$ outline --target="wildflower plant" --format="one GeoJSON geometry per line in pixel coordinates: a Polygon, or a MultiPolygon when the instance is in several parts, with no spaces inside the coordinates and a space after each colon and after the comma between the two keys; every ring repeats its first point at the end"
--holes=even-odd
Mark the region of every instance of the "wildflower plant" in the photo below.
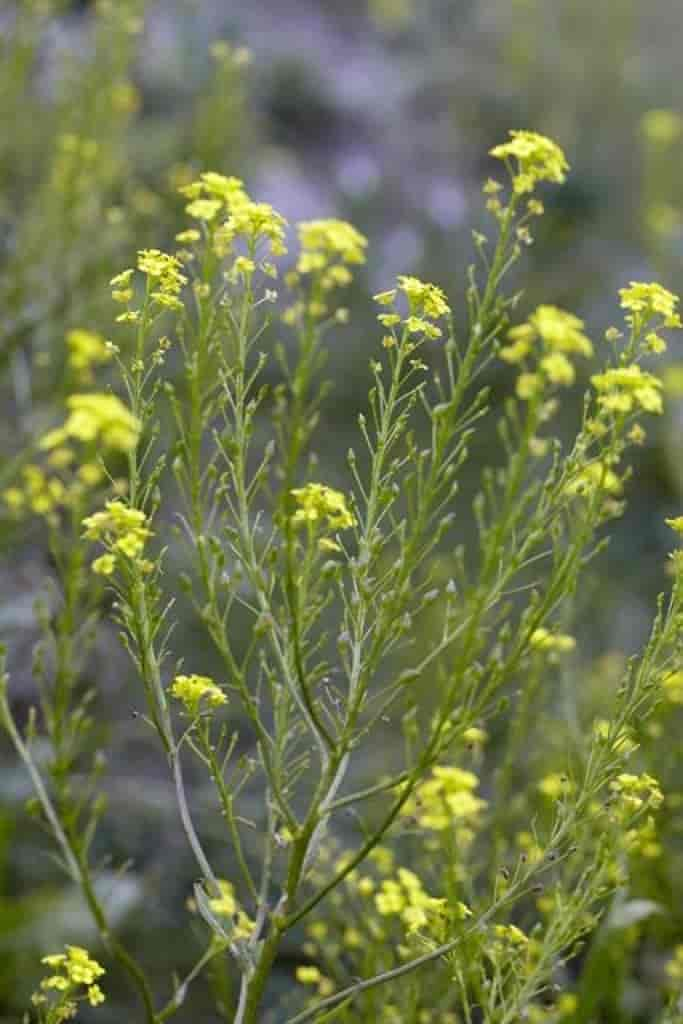
{"type": "MultiPolygon", "coordinates": [[[[0,695],[0,717],[35,786],[39,814],[53,835],[64,868],[83,891],[109,964],[117,961],[139,996],[142,1021],[159,1024],[179,1011],[197,977],[218,958],[233,964],[235,997],[219,1009],[236,1024],[262,1020],[277,959],[292,935],[307,934],[287,1020],[513,1021],[570,1019],[574,1001],[569,991],[547,1004],[561,968],[574,957],[627,877],[630,857],[653,847],[663,795],[658,780],[638,767],[634,732],[647,720],[681,664],[682,554],[673,552],[670,594],[660,602],[649,640],[625,671],[608,716],[598,728],[587,727],[571,752],[515,793],[525,737],[549,682],[575,650],[564,622],[586,567],[603,547],[603,526],[622,511],[630,446],[643,439],[642,419],[663,412],[658,377],[641,365],[661,348],[661,332],[680,327],[676,297],[657,284],[632,283],[619,295],[627,329],[611,328],[599,347],[576,315],[546,304],[512,326],[520,297],[506,294],[506,279],[543,208],[536,191],[545,183],[561,184],[569,168],[559,145],[533,132],[516,132],[491,153],[509,172],[509,186],[490,179],[485,188],[494,237],[474,236],[480,260],[469,271],[465,310],[454,309],[442,288],[406,274],[375,296],[379,334],[370,361],[371,388],[343,479],[327,480],[316,457],[325,338],[348,320],[339,298],[367,258],[367,242],[354,227],[334,219],[304,223],[290,263],[286,221],[271,205],[253,200],[240,180],[208,172],[182,187],[188,220],[174,252],[147,249],[111,282],[120,339],[111,350],[120,374],[119,395],[73,394],[65,419],[39,446],[50,457],[65,446],[98,445],[102,481],[69,511],[80,516],[70,562],[61,566],[65,608],[52,632],[57,668],[44,664],[42,714],[20,730],[10,707],[6,677],[0,695]],[[86,797],[76,799],[73,764],[92,750],[90,715],[79,696],[75,645],[105,580],[114,597],[111,609],[135,668],[143,716],[173,779],[180,822],[197,868],[191,908],[204,930],[196,965],[158,1003],[140,962],[117,936],[97,893],[90,846],[105,808],[97,795],[98,758],[86,797]],[[499,424],[501,462],[485,471],[472,507],[477,540],[466,548],[460,541],[459,478],[490,405],[478,378],[493,359],[513,368],[514,381],[499,424]],[[176,598],[188,600],[222,667],[210,677],[181,662],[173,645],[176,598]],[[563,445],[553,431],[554,416],[579,364],[598,353],[599,371],[592,375],[574,438],[563,445]],[[187,763],[207,773],[230,852],[210,850],[186,780],[187,763]],[[385,759],[380,776],[363,778],[361,765],[385,738],[389,722],[400,728],[404,745],[385,759]],[[173,594],[166,542],[186,549],[191,568],[173,594]],[[259,792],[262,817],[252,821],[242,807],[246,784],[259,792]],[[34,753],[39,728],[52,751],[47,776],[34,753]],[[160,419],[170,409],[175,437],[162,445],[160,419]],[[169,528],[171,480],[184,506],[169,528]],[[183,363],[179,378],[166,369],[171,349],[183,363]],[[269,362],[282,375],[275,389],[265,387],[269,362]],[[502,755],[488,753],[493,732],[503,737],[502,755]],[[270,416],[272,434],[262,445],[263,413],[270,416]],[[244,837],[257,834],[258,856],[244,837]]],[[[40,510],[5,495],[14,515],[40,510]]],[[[63,959],[57,976],[76,982],[63,959]]]]}

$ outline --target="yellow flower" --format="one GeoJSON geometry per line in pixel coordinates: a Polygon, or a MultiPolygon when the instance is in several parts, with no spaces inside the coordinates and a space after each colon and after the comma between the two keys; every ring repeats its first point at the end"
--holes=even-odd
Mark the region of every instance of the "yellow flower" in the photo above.
{"type": "Polygon", "coordinates": [[[116,566],[116,557],[110,554],[105,554],[94,560],[92,564],[92,571],[98,575],[109,576],[113,574],[116,566]]]}
{"type": "Polygon", "coordinates": [[[396,288],[378,293],[373,296],[374,301],[383,306],[391,306],[395,300],[397,293],[396,288]]]}
{"type": "Polygon", "coordinates": [[[469,745],[476,746],[480,746],[484,744],[488,738],[486,731],[478,727],[470,727],[463,732],[463,740],[469,745]]]}
{"type": "MultiPolygon", "coordinates": [[[[502,360],[511,364],[516,364],[521,362],[529,355],[532,345],[532,339],[521,337],[513,341],[513,343],[500,349],[498,354],[502,360]]],[[[511,330],[509,336],[513,335],[511,330]]]]}
{"type": "Polygon", "coordinates": [[[99,334],[82,329],[75,329],[68,332],[67,336],[68,360],[70,366],[74,369],[80,371],[88,371],[92,364],[104,363],[111,359],[112,353],[108,347],[104,338],[99,334]]]}
{"type": "Polygon", "coordinates": [[[318,546],[321,551],[331,553],[339,553],[343,550],[339,543],[330,538],[325,537],[318,539],[318,546]]]}
{"type": "Polygon", "coordinates": [[[39,447],[44,450],[50,450],[60,446],[70,438],[86,443],[98,442],[106,448],[124,453],[132,451],[138,443],[141,426],[139,421],[115,395],[96,393],[72,394],[67,400],[68,416],[63,426],[47,433],[41,441],[39,447]]]}
{"type": "Polygon", "coordinates": [[[538,182],[546,181],[557,183],[564,182],[569,166],[562,150],[556,143],[544,136],[530,131],[518,130],[509,132],[511,138],[509,142],[496,146],[490,151],[490,155],[501,160],[514,159],[517,163],[517,174],[513,181],[513,187],[516,193],[520,194],[532,191],[538,182]]]}
{"type": "Polygon", "coordinates": [[[683,536],[683,516],[677,516],[679,517],[665,519],[665,523],[673,530],[679,534],[683,536]]]}
{"type": "Polygon", "coordinates": [[[662,383],[659,378],[642,370],[638,364],[632,364],[627,366],[609,369],[600,374],[596,374],[591,377],[591,382],[598,393],[598,404],[610,412],[627,413],[638,407],[647,412],[661,413],[663,409],[661,394],[662,383]]]}
{"type": "Polygon", "coordinates": [[[431,339],[437,339],[443,335],[440,329],[423,318],[415,316],[409,316],[404,321],[405,330],[410,334],[421,334],[431,339]]]}
{"type": "Polygon", "coordinates": [[[316,523],[324,519],[329,528],[335,530],[349,529],[355,525],[355,517],[348,507],[346,499],[342,493],[324,485],[316,483],[310,483],[301,488],[293,489],[291,493],[299,507],[292,516],[294,524],[307,523],[316,523]]]}
{"type": "Polygon", "coordinates": [[[99,985],[93,984],[87,990],[87,996],[90,1006],[95,1007],[105,1001],[105,997],[99,985]]]}
{"type": "Polygon", "coordinates": [[[140,570],[145,571],[148,563],[138,559],[147,540],[154,535],[148,527],[146,515],[142,510],[131,508],[119,499],[111,499],[105,505],[105,510],[93,514],[83,520],[85,540],[102,541],[110,549],[108,553],[95,560],[92,567],[95,572],[102,575],[111,575],[116,567],[116,555],[122,554],[131,559],[137,559],[140,570]]]}
{"type": "MultiPolygon", "coordinates": [[[[299,223],[298,232],[303,257],[318,257],[320,261],[317,266],[315,258],[310,269],[321,269],[336,260],[346,264],[363,264],[365,260],[365,250],[367,246],[367,239],[357,229],[347,222],[334,219],[321,219],[299,223]]],[[[300,273],[311,272],[296,266],[300,273]]],[[[304,258],[304,266],[308,263],[304,258]]]]}
{"type": "Polygon", "coordinates": [[[312,965],[308,966],[303,965],[296,968],[296,980],[303,984],[308,984],[317,985],[321,979],[322,975],[318,967],[312,965]]]}
{"type": "Polygon", "coordinates": [[[581,470],[565,487],[566,493],[570,495],[585,496],[590,496],[597,490],[602,490],[609,494],[617,496],[621,494],[623,487],[622,483],[617,474],[602,462],[592,462],[581,470]]]}
{"type": "Polygon", "coordinates": [[[499,924],[494,926],[494,933],[496,937],[513,946],[522,947],[526,947],[529,943],[529,937],[520,929],[514,925],[505,925],[499,924]]]}
{"type": "Polygon", "coordinates": [[[198,715],[202,704],[207,707],[212,709],[227,703],[227,697],[210,677],[194,674],[176,676],[169,690],[174,697],[183,703],[187,711],[193,716],[198,715]]]}
{"type": "Polygon", "coordinates": [[[570,313],[555,306],[546,304],[539,306],[529,318],[529,324],[548,349],[554,352],[574,353],[589,357],[593,355],[593,345],[583,332],[584,323],[581,319],[570,313]]]}
{"type": "Polygon", "coordinates": [[[516,394],[522,400],[530,400],[542,393],[543,387],[543,380],[540,374],[528,373],[524,372],[519,375],[516,382],[516,394]]]}
{"type": "Polygon", "coordinates": [[[177,257],[168,254],[156,249],[138,251],[137,268],[148,277],[159,289],[161,294],[172,296],[178,295],[187,282],[187,278],[181,273],[182,265],[177,257]]]}
{"type": "Polygon", "coordinates": [[[664,798],[658,781],[653,777],[645,773],[638,775],[627,773],[622,773],[610,783],[610,789],[618,798],[619,802],[617,810],[621,817],[626,817],[647,805],[653,809],[657,809],[662,803],[664,798]]]}
{"type": "Polygon", "coordinates": [[[540,366],[541,368],[552,383],[567,386],[573,384],[575,377],[575,370],[565,355],[559,352],[555,352],[541,359],[540,366]]]}
{"type": "MultiPolygon", "coordinates": [[[[92,1007],[103,1003],[105,996],[96,980],[105,974],[105,969],[82,948],[77,946],[65,946],[66,952],[61,954],[53,954],[43,957],[41,962],[57,973],[44,978],[40,986],[43,992],[55,991],[62,994],[54,1008],[60,1013],[59,1017],[55,1016],[54,1021],[71,1019],[76,1014],[76,1003],[74,998],[64,998],[69,997],[83,998],[79,991],[82,985],[86,990],[84,996],[92,1007]]],[[[33,1005],[45,1005],[46,997],[39,993],[32,997],[33,1005]]]]}
{"type": "Polygon", "coordinates": [[[143,531],[139,530],[130,531],[126,533],[119,539],[115,542],[114,547],[116,550],[121,552],[130,558],[134,558],[142,552],[146,540],[149,535],[149,531],[143,531]]]}
{"type": "Polygon", "coordinates": [[[661,680],[662,692],[665,700],[673,704],[683,704],[683,670],[668,672],[661,680]]]}
{"type": "Polygon", "coordinates": [[[430,319],[438,319],[450,314],[450,308],[443,290],[433,284],[425,282],[413,276],[400,275],[397,280],[399,288],[406,296],[408,300],[411,314],[430,319]]]}
{"type": "Polygon", "coordinates": [[[191,245],[201,240],[201,233],[196,229],[191,228],[180,232],[175,236],[175,240],[182,245],[191,245]]]}
{"type": "Polygon", "coordinates": [[[212,221],[216,218],[222,207],[221,201],[214,199],[196,199],[185,207],[186,211],[191,217],[208,222],[212,221]]]}
{"type": "MultiPolygon", "coordinates": [[[[630,282],[629,287],[620,289],[621,307],[633,314],[638,315],[641,321],[646,321],[657,315],[662,316],[664,326],[675,328],[681,327],[681,320],[676,310],[679,300],[677,296],[657,283],[630,282]]],[[[634,316],[627,317],[628,322],[633,322],[634,316]]]]}
{"type": "Polygon", "coordinates": [[[103,480],[104,473],[101,467],[95,463],[86,463],[78,468],[78,477],[86,486],[94,487],[103,480]]]}
{"type": "Polygon", "coordinates": [[[465,846],[473,836],[472,830],[479,825],[482,813],[488,805],[474,793],[479,784],[477,776],[472,772],[453,766],[435,766],[432,770],[432,776],[417,787],[414,794],[405,804],[402,811],[403,815],[414,816],[420,826],[425,829],[440,831],[453,827],[459,830],[461,840],[465,846]]]}
{"type": "Polygon", "coordinates": [[[553,634],[543,627],[540,627],[531,634],[530,641],[531,647],[542,651],[554,651],[566,653],[574,649],[576,645],[575,638],[567,634],[553,634]]]}
{"type": "Polygon", "coordinates": [[[679,113],[668,109],[654,109],[645,113],[641,119],[641,130],[646,139],[652,143],[665,146],[673,144],[680,138],[683,132],[683,119],[679,113]]]}
{"type": "MultiPolygon", "coordinates": [[[[528,322],[512,327],[508,333],[509,344],[500,349],[499,356],[502,360],[511,364],[521,363],[532,353],[538,343],[540,350],[540,370],[553,385],[570,386],[575,380],[575,370],[567,355],[575,354],[590,357],[593,351],[592,344],[583,332],[583,320],[553,305],[540,305],[530,316],[528,322]]],[[[543,375],[527,372],[519,375],[516,386],[516,394],[523,400],[533,399],[542,389],[543,375]]]]}
{"type": "Polygon", "coordinates": [[[538,790],[545,796],[551,799],[556,800],[571,793],[575,788],[573,784],[565,774],[551,773],[543,778],[538,784],[538,790]]]}
{"type": "Polygon", "coordinates": [[[25,503],[25,497],[23,492],[18,487],[11,487],[3,491],[2,497],[9,509],[14,512],[19,512],[25,503]]]}

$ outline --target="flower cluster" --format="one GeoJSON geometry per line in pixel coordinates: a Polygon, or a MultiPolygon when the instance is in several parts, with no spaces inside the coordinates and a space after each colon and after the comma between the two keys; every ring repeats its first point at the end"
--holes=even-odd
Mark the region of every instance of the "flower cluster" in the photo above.
{"type": "Polygon", "coordinates": [[[576,643],[575,638],[569,634],[557,633],[553,633],[543,627],[539,627],[538,629],[534,630],[530,637],[530,647],[535,650],[546,652],[552,655],[571,652],[575,647],[576,643]]]}
{"type": "Polygon", "coordinates": [[[357,229],[347,222],[336,219],[318,219],[301,223],[298,226],[298,234],[301,250],[296,267],[298,274],[322,273],[321,282],[323,288],[327,290],[350,283],[352,276],[347,266],[364,264],[367,240],[357,229]]]}
{"type": "Polygon", "coordinates": [[[208,709],[212,709],[227,703],[227,697],[210,677],[194,674],[189,675],[177,675],[169,690],[175,698],[181,701],[189,715],[194,718],[198,715],[202,706],[208,709]]]}
{"type": "Polygon", "coordinates": [[[161,306],[177,310],[182,309],[182,303],[178,297],[188,279],[181,273],[182,265],[177,257],[155,249],[142,250],[138,253],[137,268],[146,275],[151,289],[151,298],[161,306]]]}
{"type": "MultiPolygon", "coordinates": [[[[446,899],[431,897],[425,890],[419,877],[413,872],[400,866],[397,872],[397,879],[385,879],[374,897],[377,910],[382,916],[398,916],[407,929],[409,935],[420,931],[429,930],[446,915],[446,899]]],[[[449,914],[455,918],[462,920],[471,915],[471,911],[464,903],[458,903],[449,909],[449,914]]]]}
{"type": "Polygon", "coordinates": [[[662,852],[662,846],[658,838],[654,818],[649,814],[645,821],[626,831],[623,844],[626,852],[632,856],[636,855],[649,860],[659,857],[662,852]]]}
{"type": "Polygon", "coordinates": [[[615,798],[615,804],[616,816],[621,820],[626,819],[646,807],[655,810],[661,806],[664,798],[658,780],[646,773],[636,775],[628,773],[622,773],[610,783],[610,789],[615,798]]]}
{"type": "Polygon", "coordinates": [[[663,698],[671,704],[683,705],[683,670],[676,670],[666,673],[661,680],[661,690],[663,698]]]}
{"type": "Polygon", "coordinates": [[[683,326],[679,315],[676,310],[679,301],[678,297],[657,283],[630,282],[629,288],[620,289],[621,308],[627,310],[630,315],[626,317],[627,321],[635,326],[644,324],[656,317],[661,317],[663,326],[667,328],[679,328],[683,326]]]}
{"type": "Polygon", "coordinates": [[[666,518],[665,523],[673,530],[680,535],[683,536],[683,516],[679,516],[672,518],[666,518]]]}
{"type": "Polygon", "coordinates": [[[480,782],[475,773],[453,766],[435,766],[432,771],[432,776],[417,787],[415,793],[404,805],[403,813],[414,816],[421,828],[438,831],[454,827],[459,842],[464,845],[471,841],[474,835],[474,829],[479,825],[482,813],[488,804],[474,793],[480,782]]]}
{"type": "Polygon", "coordinates": [[[269,203],[252,201],[245,189],[244,183],[236,177],[227,177],[214,172],[205,172],[198,180],[180,188],[180,192],[191,200],[185,210],[189,215],[211,227],[214,251],[221,259],[231,253],[234,241],[241,237],[253,252],[259,243],[265,243],[273,256],[286,254],[285,235],[287,222],[269,203]]]}
{"type": "MultiPolygon", "coordinates": [[[[218,879],[218,885],[221,895],[211,897],[208,901],[209,910],[218,917],[229,919],[231,928],[230,935],[235,940],[246,940],[251,937],[254,927],[254,923],[249,917],[239,906],[234,895],[234,888],[228,880],[218,879]]],[[[220,690],[212,684],[219,695],[224,697],[220,690]]],[[[189,678],[199,679],[203,677],[194,676],[189,678]]],[[[189,677],[177,677],[176,683],[179,679],[189,677]]]]}
{"type": "Polygon", "coordinates": [[[91,378],[91,368],[95,365],[105,363],[112,358],[112,350],[103,337],[97,333],[83,329],[74,329],[69,331],[66,338],[68,354],[68,362],[70,367],[83,376],[87,381],[91,378]]]}
{"type": "Polygon", "coordinates": [[[510,141],[496,146],[490,150],[490,155],[501,160],[516,160],[517,172],[513,178],[513,189],[516,194],[531,193],[539,182],[563,183],[569,167],[565,155],[557,143],[538,133],[522,130],[512,130],[510,141]]]}
{"type": "MultiPolygon", "coordinates": [[[[283,313],[283,321],[293,326],[300,322],[305,312],[316,321],[327,316],[329,311],[325,295],[336,288],[350,284],[353,278],[352,267],[365,263],[367,240],[357,229],[347,222],[336,219],[319,219],[299,223],[298,228],[300,251],[295,270],[290,271],[285,278],[287,285],[297,286],[302,278],[309,278],[310,288],[306,301],[301,297],[283,313]]],[[[346,322],[348,310],[338,309],[336,315],[338,322],[346,322]]]]}
{"type": "Polygon", "coordinates": [[[603,461],[593,461],[582,468],[565,486],[565,493],[569,496],[576,496],[589,498],[597,492],[603,492],[609,495],[616,497],[622,493],[623,488],[622,479],[603,461]]]}
{"type": "Polygon", "coordinates": [[[302,965],[296,968],[295,977],[298,982],[305,985],[316,986],[317,990],[317,994],[321,999],[332,994],[334,990],[334,985],[330,978],[324,975],[316,965],[302,965]]]}
{"type": "Polygon", "coordinates": [[[646,412],[661,414],[663,408],[661,394],[662,382],[658,377],[642,370],[638,364],[632,364],[627,366],[612,368],[591,377],[591,382],[598,393],[597,402],[600,407],[612,413],[628,413],[640,409],[646,412]]]}
{"type": "Polygon", "coordinates": [[[41,991],[33,995],[32,1000],[35,1007],[49,1007],[50,1019],[56,1024],[75,1018],[78,1002],[86,998],[90,1006],[94,1007],[102,1003],[105,997],[97,981],[105,972],[104,968],[81,947],[67,945],[65,953],[55,954],[43,957],[41,962],[55,972],[41,981],[41,991]]]}
{"type": "Polygon", "coordinates": [[[133,561],[144,573],[153,570],[153,564],[146,560],[140,558],[146,541],[153,535],[147,524],[147,517],[142,510],[131,508],[118,498],[107,501],[104,511],[97,512],[83,520],[84,537],[89,540],[103,542],[108,549],[107,553],[95,560],[92,566],[94,572],[100,575],[110,576],[114,572],[122,556],[129,561],[133,561]]]}
{"type": "MultiPolygon", "coordinates": [[[[378,314],[378,321],[385,327],[393,330],[401,323],[407,335],[431,339],[439,339],[442,335],[442,330],[433,322],[450,314],[450,307],[443,291],[436,285],[422,281],[414,276],[400,275],[397,280],[398,287],[377,294],[373,297],[379,305],[384,307],[393,306],[394,312],[378,314]],[[408,316],[404,318],[395,310],[395,301],[400,290],[408,301],[408,316]]],[[[385,347],[391,347],[395,342],[395,334],[385,338],[385,347]]]]}
{"type": "MultiPolygon", "coordinates": [[[[346,497],[339,491],[319,483],[310,483],[301,488],[292,489],[291,494],[298,506],[291,519],[295,525],[306,524],[312,526],[323,525],[331,530],[342,530],[352,528],[357,521],[348,506],[346,497]]],[[[321,548],[329,550],[339,550],[338,545],[324,538],[320,542],[321,548]]]]}
{"type": "Polygon", "coordinates": [[[512,327],[508,333],[509,344],[500,349],[498,357],[510,364],[522,364],[530,357],[538,360],[538,368],[532,372],[522,372],[517,381],[517,396],[527,401],[543,391],[547,383],[562,386],[569,386],[575,381],[575,370],[569,356],[578,355],[589,357],[594,353],[592,343],[583,332],[583,321],[570,313],[551,305],[540,305],[531,315],[526,323],[512,327]]]}
{"type": "Polygon", "coordinates": [[[679,113],[669,109],[652,109],[644,114],[641,119],[640,126],[643,135],[648,142],[660,146],[669,146],[679,140],[683,134],[683,119],[679,113]]]}
{"type": "Polygon", "coordinates": [[[140,422],[115,395],[96,393],[84,393],[69,396],[66,403],[69,414],[63,426],[51,431],[43,437],[40,443],[41,450],[50,450],[62,445],[69,440],[75,440],[87,444],[96,444],[108,450],[123,453],[129,453],[137,446],[141,428],[140,422]]]}
{"type": "Polygon", "coordinates": [[[552,800],[559,800],[574,792],[574,785],[567,775],[563,773],[550,773],[540,780],[537,786],[539,792],[544,796],[552,800]]]}
{"type": "Polygon", "coordinates": [[[3,500],[11,512],[16,516],[27,509],[36,515],[46,517],[49,521],[53,521],[53,516],[58,508],[68,503],[70,496],[65,486],[57,476],[49,478],[39,466],[29,465],[22,468],[22,486],[15,485],[6,489],[3,493],[3,500]]]}
{"type": "MultiPolygon", "coordinates": [[[[182,272],[182,265],[179,258],[156,249],[148,249],[138,251],[137,269],[146,276],[148,297],[158,307],[178,312],[184,308],[179,295],[188,279],[182,272]]],[[[112,297],[116,302],[129,305],[134,294],[131,284],[134,270],[130,267],[117,275],[109,282],[112,289],[112,297]]],[[[140,311],[129,307],[126,312],[116,318],[119,323],[138,323],[141,316],[140,311]]]]}

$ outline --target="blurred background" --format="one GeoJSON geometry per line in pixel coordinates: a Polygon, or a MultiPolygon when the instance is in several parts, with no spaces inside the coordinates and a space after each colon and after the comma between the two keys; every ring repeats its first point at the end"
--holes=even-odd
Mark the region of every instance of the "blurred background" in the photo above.
{"type": "MultiPolygon", "coordinates": [[[[471,230],[489,229],[480,186],[495,169],[486,153],[513,128],[532,128],[560,141],[573,168],[566,185],[544,196],[547,211],[516,275],[526,291],[520,316],[542,300],[579,313],[595,341],[618,316],[616,292],[629,281],[656,278],[676,293],[683,288],[683,16],[679,1],[505,0],[128,0],[94,3],[60,0],[0,1],[0,480],[9,481],[15,460],[54,422],[65,392],[66,333],[80,326],[115,338],[107,281],[144,246],[168,247],[185,221],[176,188],[207,169],[243,176],[253,197],[270,202],[291,221],[329,215],[351,220],[369,239],[369,263],[348,297],[352,324],[332,334],[327,374],[335,383],[324,413],[319,454],[328,467],[327,478],[339,478],[367,391],[367,365],[378,338],[370,295],[391,285],[396,273],[414,273],[445,287],[457,312],[472,254],[471,230]]],[[[132,719],[131,671],[113,629],[101,627],[88,670],[109,723],[111,813],[104,822],[102,844],[116,863],[133,858],[127,875],[103,874],[118,921],[157,979],[167,979],[167,962],[189,963],[186,900],[194,870],[178,827],[163,763],[132,719]]],[[[670,542],[663,516],[680,514],[683,495],[683,355],[678,342],[664,358],[667,410],[636,454],[626,514],[613,528],[613,541],[577,604],[585,654],[632,653],[646,635],[670,542]]],[[[48,840],[23,812],[29,784],[5,745],[0,748],[0,1019],[16,1021],[35,982],[37,956],[68,941],[88,942],[90,923],[77,895],[66,887],[47,854],[48,840]]],[[[37,635],[34,607],[52,571],[41,524],[16,523],[8,516],[0,521],[0,635],[10,648],[14,696],[20,709],[32,701],[31,651],[37,635]]],[[[179,654],[204,643],[188,610],[181,607],[179,654]]],[[[478,438],[471,489],[481,461],[496,461],[494,430],[478,438]]],[[[96,1014],[102,1024],[121,1019],[127,1003],[115,994],[96,1014]]],[[[490,378],[495,403],[510,391],[507,373],[493,369],[490,378]]],[[[192,1009],[211,1017],[200,985],[192,1009]]],[[[586,685],[598,693],[607,668],[586,685]]]]}

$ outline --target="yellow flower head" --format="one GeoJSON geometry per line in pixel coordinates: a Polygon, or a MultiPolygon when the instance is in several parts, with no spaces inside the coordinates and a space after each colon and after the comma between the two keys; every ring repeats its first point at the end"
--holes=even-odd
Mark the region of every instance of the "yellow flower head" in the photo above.
{"type": "MultiPolygon", "coordinates": [[[[331,263],[340,262],[344,264],[363,264],[365,260],[365,250],[367,246],[367,239],[350,223],[335,219],[320,219],[300,223],[297,228],[303,257],[318,257],[317,265],[314,263],[311,269],[321,269],[331,263]]],[[[300,273],[311,272],[298,268],[300,273]]]]}
{"type": "Polygon", "coordinates": [[[570,354],[574,353],[587,357],[593,356],[593,345],[583,332],[584,323],[581,319],[570,313],[555,306],[546,304],[538,306],[534,313],[529,317],[529,323],[549,351],[570,354]]]}
{"type": "Polygon", "coordinates": [[[212,234],[212,243],[215,253],[222,259],[230,253],[237,238],[242,237],[252,249],[262,242],[266,242],[274,256],[286,254],[285,237],[287,222],[270,204],[253,201],[247,193],[243,182],[237,178],[224,176],[215,172],[206,172],[196,181],[181,187],[179,191],[191,200],[186,209],[191,216],[212,224],[217,223],[212,234]]]}
{"type": "Polygon", "coordinates": [[[177,296],[187,282],[187,278],[181,273],[182,267],[180,260],[176,257],[155,249],[138,251],[138,269],[145,274],[162,295],[177,296]]]}
{"type": "Polygon", "coordinates": [[[213,221],[218,215],[223,205],[220,200],[214,199],[197,199],[186,206],[186,211],[191,217],[208,222],[213,221]]]}
{"type": "Polygon", "coordinates": [[[566,774],[552,773],[543,778],[538,784],[538,790],[545,796],[553,800],[558,800],[563,797],[568,795],[576,788],[566,774]]]}
{"type": "Polygon", "coordinates": [[[119,499],[112,499],[106,503],[104,511],[97,512],[83,520],[84,539],[103,542],[109,550],[93,562],[92,567],[96,574],[108,576],[114,573],[119,555],[123,555],[132,560],[136,560],[139,567],[146,571],[153,567],[151,563],[138,559],[147,540],[154,535],[148,527],[146,515],[142,510],[131,508],[119,499]]]}
{"type": "Polygon", "coordinates": [[[480,783],[475,773],[452,766],[441,766],[433,767],[431,777],[417,787],[414,795],[405,804],[402,813],[416,818],[420,827],[431,830],[440,831],[453,827],[459,830],[461,839],[465,844],[474,834],[470,831],[479,825],[482,814],[488,804],[474,793],[480,783]]]}
{"type": "MultiPolygon", "coordinates": [[[[68,1011],[67,1016],[62,1015],[59,1019],[64,1021],[75,1015],[76,1003],[69,997],[86,998],[91,1006],[96,1006],[104,1002],[105,996],[97,982],[106,972],[104,968],[82,947],[67,945],[65,953],[53,954],[43,957],[41,962],[55,973],[43,979],[40,986],[43,993],[52,991],[60,994],[59,1008],[61,1012],[68,1011]],[[85,988],[85,993],[80,992],[81,988],[85,988]]],[[[44,1002],[46,997],[41,994],[33,997],[34,1004],[39,1005],[44,1002]]]]}
{"type": "Polygon", "coordinates": [[[348,507],[346,499],[342,493],[324,485],[316,483],[310,483],[301,488],[293,489],[291,493],[299,507],[294,513],[292,521],[296,524],[308,523],[313,524],[321,523],[333,530],[339,530],[351,528],[355,525],[355,517],[348,507]]]}
{"type": "Polygon", "coordinates": [[[639,775],[628,773],[621,773],[610,784],[609,788],[617,799],[617,816],[625,818],[647,806],[655,810],[660,807],[664,799],[659,783],[655,778],[645,772],[639,775]]]}
{"type": "Polygon", "coordinates": [[[450,307],[442,289],[433,284],[424,282],[413,276],[400,275],[397,280],[399,288],[407,297],[411,314],[433,320],[446,316],[450,313],[450,307]]]}
{"type": "Polygon", "coordinates": [[[568,634],[559,633],[553,634],[544,627],[540,627],[534,630],[530,638],[530,644],[532,648],[541,651],[546,651],[562,653],[566,653],[571,651],[575,648],[576,644],[575,638],[568,634]]]}
{"type": "Polygon", "coordinates": [[[678,534],[683,536],[683,516],[677,516],[679,517],[665,519],[665,523],[673,530],[678,534]]]}
{"type": "Polygon", "coordinates": [[[68,417],[62,427],[49,432],[40,442],[41,449],[48,450],[61,446],[70,438],[85,443],[97,443],[110,450],[125,453],[132,451],[138,443],[141,426],[139,421],[115,395],[96,393],[72,394],[67,400],[68,417]]]}
{"type": "Polygon", "coordinates": [[[621,494],[623,489],[622,481],[617,474],[602,462],[592,462],[586,466],[566,485],[565,490],[568,495],[589,497],[598,490],[603,491],[610,495],[617,496],[621,494]]]}
{"type": "Polygon", "coordinates": [[[306,984],[317,985],[322,978],[322,974],[318,967],[311,965],[302,965],[296,968],[296,980],[302,984],[306,984]]]}
{"type": "Polygon", "coordinates": [[[641,131],[647,141],[656,145],[667,146],[677,142],[683,133],[683,119],[678,112],[668,109],[654,109],[645,113],[641,119],[641,131]]]}
{"type": "Polygon", "coordinates": [[[591,377],[591,382],[598,393],[598,404],[609,411],[627,413],[639,408],[650,413],[661,413],[663,408],[661,395],[662,383],[660,379],[652,374],[642,371],[638,363],[610,369],[601,374],[596,374],[591,377]]]}
{"type": "Polygon", "coordinates": [[[129,507],[121,499],[113,499],[106,502],[105,511],[99,512],[83,520],[85,528],[84,537],[90,540],[103,540],[116,539],[130,532],[145,530],[145,536],[151,536],[145,525],[147,521],[145,513],[141,510],[129,507]]]}
{"type": "Polygon", "coordinates": [[[517,163],[517,173],[512,181],[515,193],[521,194],[533,191],[537,183],[545,181],[556,183],[564,182],[569,166],[562,150],[556,143],[544,136],[530,131],[518,130],[510,132],[510,141],[495,147],[490,151],[490,155],[501,160],[514,159],[517,163]]]}
{"type": "Polygon", "coordinates": [[[105,339],[99,334],[83,329],[75,329],[68,332],[67,336],[68,360],[70,366],[76,371],[88,371],[93,364],[104,363],[111,359],[112,354],[106,343],[105,339]]]}
{"type": "Polygon", "coordinates": [[[170,688],[172,695],[183,703],[189,714],[194,717],[199,714],[201,706],[212,709],[227,703],[227,698],[224,693],[210,677],[193,674],[176,676],[170,688]]]}
{"type": "Polygon", "coordinates": [[[633,315],[627,317],[628,323],[634,323],[636,316],[640,322],[645,322],[656,316],[662,316],[664,327],[678,328],[682,326],[680,317],[676,310],[679,300],[678,296],[656,283],[630,282],[629,287],[620,289],[621,307],[633,315]]]}

